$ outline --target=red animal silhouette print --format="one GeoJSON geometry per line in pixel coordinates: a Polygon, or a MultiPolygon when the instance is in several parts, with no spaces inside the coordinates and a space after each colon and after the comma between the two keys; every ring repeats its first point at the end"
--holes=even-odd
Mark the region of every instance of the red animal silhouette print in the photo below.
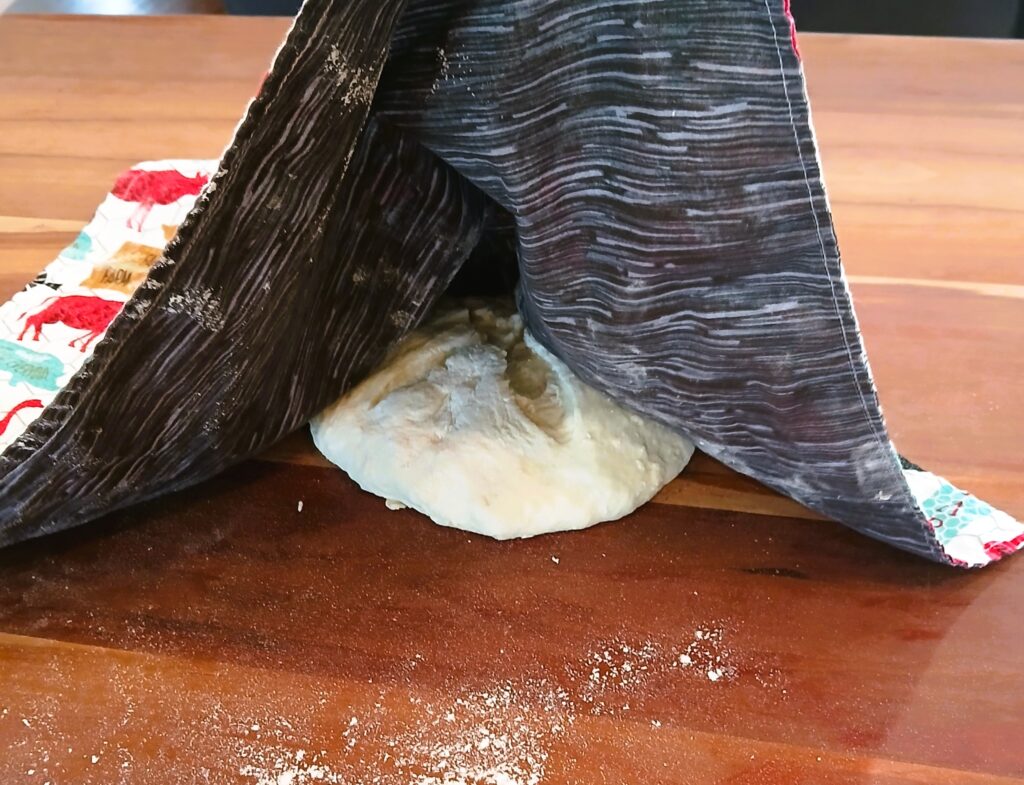
{"type": "Polygon", "coordinates": [[[23,409],[32,408],[43,408],[44,405],[40,399],[31,399],[19,403],[6,414],[0,421],[0,435],[5,433],[15,414],[23,409]]]}
{"type": "Polygon", "coordinates": [[[993,561],[1000,559],[1004,556],[1012,554],[1024,545],[1024,534],[1020,534],[1012,539],[1002,542],[986,542],[983,546],[986,555],[993,561]]]}
{"type": "Polygon", "coordinates": [[[120,176],[113,187],[112,194],[121,200],[138,203],[138,207],[128,221],[128,226],[140,229],[154,206],[170,204],[186,196],[197,196],[208,181],[208,176],[202,173],[189,177],[176,170],[129,170],[120,176]]]}
{"type": "Polygon", "coordinates": [[[19,342],[30,329],[34,330],[33,340],[39,340],[43,325],[61,323],[70,328],[85,330],[85,334],[70,341],[68,345],[72,347],[77,343],[81,351],[85,352],[88,345],[104,331],[123,306],[122,302],[109,300],[96,296],[71,295],[47,300],[48,305],[25,320],[24,328],[18,337],[19,342]]]}

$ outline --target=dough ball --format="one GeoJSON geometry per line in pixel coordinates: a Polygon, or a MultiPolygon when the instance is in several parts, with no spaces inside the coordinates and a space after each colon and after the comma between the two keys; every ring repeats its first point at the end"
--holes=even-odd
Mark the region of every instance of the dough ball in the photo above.
{"type": "Polygon", "coordinates": [[[402,340],[372,375],[311,421],[312,436],[319,450],[368,492],[419,511],[438,523],[504,540],[579,528],[622,517],[643,504],[685,467],[695,449],[689,441],[663,426],[626,409],[576,378],[568,368],[529,335],[510,301],[475,301],[443,306],[431,321],[402,340]]]}

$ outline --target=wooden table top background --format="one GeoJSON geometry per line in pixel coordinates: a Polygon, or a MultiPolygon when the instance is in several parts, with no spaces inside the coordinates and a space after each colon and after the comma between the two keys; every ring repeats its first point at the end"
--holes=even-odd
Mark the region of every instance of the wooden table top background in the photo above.
{"type": "MultiPolygon", "coordinates": [[[[927,564],[853,535],[703,458],[630,519],[577,533],[502,544],[432,526],[411,511],[390,512],[316,457],[301,434],[271,453],[195,490],[149,504],[77,531],[0,552],[0,781],[51,783],[325,783],[439,785],[448,769],[457,783],[631,783],[1024,783],[1024,556],[973,574],[927,564]]],[[[903,453],[1019,516],[1024,515],[1024,263],[1024,43],[806,35],[801,42],[840,242],[890,429],[903,453]]],[[[9,297],[70,242],[120,171],[141,159],[218,157],[288,25],[288,20],[227,18],[40,18],[0,17],[0,296],[9,297]]]]}

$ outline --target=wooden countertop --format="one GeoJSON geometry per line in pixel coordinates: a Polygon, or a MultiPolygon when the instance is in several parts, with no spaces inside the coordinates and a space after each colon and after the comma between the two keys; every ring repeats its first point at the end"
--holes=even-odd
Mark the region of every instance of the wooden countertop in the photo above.
{"type": "MultiPolygon", "coordinates": [[[[806,515],[800,508],[702,458],[646,508],[621,523],[518,543],[498,543],[432,526],[410,511],[390,512],[319,460],[300,435],[268,455],[188,493],[140,507],[77,531],[0,552],[0,781],[7,783],[193,783],[441,785],[446,769],[464,784],[619,783],[1024,783],[1024,556],[972,574],[926,564],[806,515]]],[[[804,35],[801,41],[838,230],[870,355],[894,436],[903,453],[1020,516],[1024,514],[1024,408],[1017,387],[1024,378],[1024,43],[804,35]]],[[[14,293],[71,240],[121,169],[146,158],[217,157],[264,72],[288,20],[194,17],[153,19],[0,17],[0,297],[14,293]]]]}

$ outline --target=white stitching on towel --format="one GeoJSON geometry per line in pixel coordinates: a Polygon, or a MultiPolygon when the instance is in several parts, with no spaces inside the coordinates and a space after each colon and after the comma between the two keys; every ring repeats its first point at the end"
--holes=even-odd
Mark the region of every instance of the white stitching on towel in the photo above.
{"type": "MultiPolygon", "coordinates": [[[[885,453],[889,453],[892,457],[891,473],[898,474],[897,484],[902,483],[922,518],[926,517],[911,492],[901,469],[897,471],[899,463],[895,448],[888,439],[883,439],[880,430],[870,415],[865,397],[857,376],[857,369],[836,294],[835,282],[828,267],[828,259],[822,235],[822,228],[818,218],[806,163],[803,154],[791,99],[779,40],[769,0],[763,0],[772,31],[778,59],[781,79],[799,159],[808,195],[808,201],[815,226],[823,263],[830,287],[835,311],[846,350],[850,367],[855,379],[856,387],[866,421],[876,441],[885,453]]],[[[927,531],[928,538],[935,552],[946,555],[934,532],[927,531]]]]}

